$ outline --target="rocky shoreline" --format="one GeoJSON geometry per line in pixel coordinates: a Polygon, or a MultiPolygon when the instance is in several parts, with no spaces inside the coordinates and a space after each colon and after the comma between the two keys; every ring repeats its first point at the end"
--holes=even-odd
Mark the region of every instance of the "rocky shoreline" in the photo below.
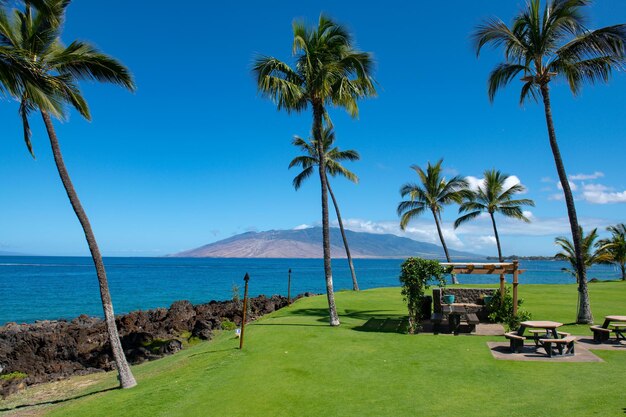
{"type": "MultiPolygon", "coordinates": [[[[82,315],[72,320],[42,321],[31,324],[8,323],[0,327],[0,396],[5,397],[29,385],[62,379],[71,376],[114,370],[114,364],[106,334],[105,325],[102,319],[82,315]]],[[[187,342],[195,339],[210,340],[215,330],[228,329],[241,324],[242,302],[232,301],[214,301],[193,306],[189,301],[176,301],[168,308],[160,308],[144,311],[137,311],[115,317],[125,355],[132,365],[155,359],[180,351],[187,342]]],[[[284,307],[288,304],[286,297],[276,296],[269,297],[261,296],[249,299],[248,322],[284,307]]],[[[306,293],[296,297],[311,296],[306,293]]]]}

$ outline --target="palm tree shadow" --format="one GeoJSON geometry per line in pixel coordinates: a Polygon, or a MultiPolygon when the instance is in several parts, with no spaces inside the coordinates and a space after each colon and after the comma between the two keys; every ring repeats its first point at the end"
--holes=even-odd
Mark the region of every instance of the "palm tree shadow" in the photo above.
{"type": "Polygon", "coordinates": [[[238,350],[238,347],[231,347],[233,348],[228,348],[224,349],[207,351],[190,355],[189,357],[201,356],[209,354],[223,352],[235,350],[238,350]]]}
{"type": "Polygon", "coordinates": [[[23,404],[17,405],[13,407],[0,408],[0,412],[4,412],[14,410],[25,408],[32,407],[47,405],[51,405],[63,403],[79,399],[93,395],[121,389],[118,385],[115,387],[106,388],[82,394],[67,398],[55,399],[57,400],[44,401],[36,403],[23,404]]]}
{"type": "Polygon", "coordinates": [[[363,332],[393,333],[407,334],[409,325],[407,317],[396,317],[378,318],[372,317],[362,325],[353,328],[353,330],[363,332]]]}
{"type": "MultiPolygon", "coordinates": [[[[373,318],[376,319],[400,319],[404,316],[398,314],[394,314],[392,310],[353,310],[347,309],[339,314],[340,318],[347,318],[363,320],[367,321],[373,318]]],[[[312,317],[317,317],[316,322],[328,322],[329,319],[328,308],[311,308],[309,309],[300,309],[289,314],[312,317]]],[[[316,326],[309,324],[301,324],[304,326],[316,326]]],[[[284,324],[287,325],[297,325],[295,324],[284,324]]]]}

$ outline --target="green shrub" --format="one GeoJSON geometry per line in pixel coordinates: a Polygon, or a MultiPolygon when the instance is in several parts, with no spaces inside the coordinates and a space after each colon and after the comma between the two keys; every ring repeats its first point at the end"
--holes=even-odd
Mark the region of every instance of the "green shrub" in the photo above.
{"type": "Polygon", "coordinates": [[[531,313],[518,307],[523,304],[523,299],[518,299],[517,304],[518,305],[517,316],[513,316],[513,298],[508,287],[505,287],[504,299],[501,301],[500,289],[496,291],[487,307],[489,312],[489,319],[494,322],[502,323],[506,326],[508,331],[517,330],[519,327],[522,321],[530,320],[532,318],[531,313]]]}
{"type": "Polygon", "coordinates": [[[421,329],[421,307],[425,292],[430,286],[430,282],[435,282],[441,286],[445,286],[445,276],[446,270],[437,260],[427,260],[420,258],[413,257],[407,259],[401,266],[401,273],[399,279],[402,285],[402,292],[403,298],[407,303],[409,315],[409,324],[408,333],[413,334],[421,329]]]}
{"type": "Polygon", "coordinates": [[[231,291],[232,291],[232,299],[236,306],[240,307],[241,305],[240,287],[236,284],[233,283],[231,291]]]}
{"type": "Polygon", "coordinates": [[[9,374],[0,375],[0,380],[10,381],[20,379],[24,379],[28,376],[27,374],[22,372],[16,371],[17,372],[7,373],[9,374]]]}
{"type": "Polygon", "coordinates": [[[224,330],[235,330],[237,327],[237,325],[233,322],[227,319],[224,319],[221,323],[221,329],[224,330]]]}

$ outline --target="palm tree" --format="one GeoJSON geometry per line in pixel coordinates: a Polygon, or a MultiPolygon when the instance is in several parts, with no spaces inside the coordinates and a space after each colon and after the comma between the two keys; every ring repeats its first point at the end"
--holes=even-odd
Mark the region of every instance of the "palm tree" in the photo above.
{"type": "Polygon", "coordinates": [[[68,0],[47,0],[47,11],[33,12],[27,2],[24,10],[16,10],[11,20],[4,13],[0,14],[0,41],[4,47],[18,53],[29,62],[41,80],[50,80],[49,84],[51,88],[49,92],[33,89],[29,81],[24,81],[18,98],[21,102],[20,109],[27,144],[32,154],[28,117],[31,112],[36,111],[40,112],[48,134],[57,169],[72,206],[82,227],[95,265],[108,335],[122,388],[128,388],[137,385],[124,355],[117,329],[104,264],[91,225],[75,190],[64,162],[59,143],[52,121],[52,116],[62,118],[65,114],[64,106],[68,105],[74,108],[85,118],[90,119],[90,112],[78,86],[78,81],[83,79],[110,82],[124,87],[132,91],[135,87],[131,75],[124,66],[113,58],[103,54],[90,44],[79,41],[74,41],[66,47],[61,42],[60,38],[68,0]]]}
{"type": "Polygon", "coordinates": [[[257,58],[253,70],[256,75],[258,90],[265,96],[273,100],[279,110],[284,109],[288,112],[301,112],[311,107],[313,113],[312,134],[318,148],[321,191],[324,266],[331,327],[340,324],[335,305],[332,278],[329,229],[326,166],[325,156],[323,151],[322,126],[324,118],[330,126],[330,119],[327,112],[327,106],[343,107],[353,118],[358,115],[358,99],[376,95],[374,82],[371,76],[373,64],[371,54],[354,50],[352,38],[345,28],[321,14],[317,28],[308,29],[302,22],[293,22],[293,53],[296,57],[295,68],[273,57],[264,56],[257,58]]]}
{"type": "Polygon", "coordinates": [[[599,243],[606,246],[611,258],[610,262],[620,266],[621,272],[621,279],[626,282],[626,224],[622,223],[617,225],[607,227],[607,229],[612,235],[610,239],[602,239],[599,243]]]}
{"type": "MultiPolygon", "coordinates": [[[[448,181],[442,175],[442,166],[443,158],[434,165],[428,162],[426,171],[416,165],[410,166],[420,178],[421,184],[407,183],[401,187],[400,192],[403,198],[407,196],[411,199],[398,203],[397,212],[400,217],[400,228],[404,231],[411,220],[423,214],[426,210],[430,210],[434,218],[437,230],[445,255],[447,262],[451,262],[450,257],[441,228],[441,214],[444,206],[453,203],[461,203],[463,199],[469,196],[468,184],[466,180],[459,176],[455,176],[448,181]]],[[[453,284],[459,284],[454,273],[452,276],[453,284]]]]}
{"type": "MultiPolygon", "coordinates": [[[[582,240],[583,256],[585,267],[590,267],[595,264],[606,263],[611,262],[611,257],[607,245],[600,241],[595,242],[598,237],[597,229],[593,229],[586,237],[581,227],[580,233],[582,240]]],[[[570,263],[571,268],[562,268],[563,271],[569,273],[578,280],[577,261],[574,244],[567,238],[562,236],[555,238],[555,242],[562,250],[554,256],[556,259],[566,261],[570,263]]]]}
{"type": "Polygon", "coordinates": [[[492,223],[498,251],[499,261],[503,262],[501,247],[494,214],[498,212],[505,216],[521,220],[525,222],[530,222],[521,209],[522,206],[535,206],[534,201],[529,199],[512,199],[514,195],[524,192],[525,188],[520,184],[513,185],[505,189],[505,184],[508,178],[510,178],[507,174],[503,174],[498,170],[485,170],[483,183],[476,191],[472,191],[467,200],[460,205],[459,209],[459,213],[466,213],[455,221],[454,226],[456,230],[460,225],[477,217],[483,212],[489,213],[492,223]]]}
{"type": "MultiPolygon", "coordinates": [[[[338,175],[342,176],[355,183],[358,183],[358,176],[340,164],[342,160],[357,161],[360,157],[357,151],[353,150],[342,151],[337,147],[332,147],[335,140],[335,133],[331,127],[325,127],[322,132],[323,146],[326,163],[326,172],[334,177],[338,175]]],[[[303,170],[293,179],[293,186],[297,191],[300,187],[302,182],[311,176],[315,167],[319,165],[319,159],[317,151],[317,144],[313,138],[308,142],[300,137],[296,136],[292,143],[303,151],[304,155],[299,156],[293,159],[289,165],[289,169],[295,166],[301,166],[303,170]]],[[[329,181],[327,180],[328,190],[334,205],[351,273],[354,292],[359,290],[355,271],[338,204],[329,181]]]]}
{"type": "Polygon", "coordinates": [[[488,96],[492,102],[496,92],[507,85],[519,74],[523,74],[520,105],[529,99],[536,101],[541,97],[543,101],[549,140],[559,178],[565,198],[577,263],[578,289],[580,296],[577,323],[594,323],[589,300],[582,243],[574,200],[557,141],[552,113],[549,84],[553,78],[561,76],[566,80],[573,94],[578,94],[584,83],[608,82],[613,69],[620,68],[624,63],[624,47],[626,40],[626,25],[622,24],[591,30],[586,29],[582,8],[590,4],[589,0],[549,0],[541,12],[541,0],[529,0],[526,8],[517,15],[509,28],[501,19],[492,19],[479,26],[474,34],[477,56],[486,44],[505,48],[505,60],[490,73],[488,83],[488,96]]]}

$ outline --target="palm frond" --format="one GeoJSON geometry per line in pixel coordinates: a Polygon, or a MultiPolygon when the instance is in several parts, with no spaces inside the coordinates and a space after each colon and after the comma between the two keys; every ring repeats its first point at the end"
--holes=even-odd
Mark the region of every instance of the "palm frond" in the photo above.
{"type": "Polygon", "coordinates": [[[496,94],[498,91],[506,86],[521,72],[530,70],[525,65],[506,63],[502,63],[497,65],[495,69],[490,74],[488,78],[488,94],[489,100],[493,102],[496,94]]]}
{"type": "Polygon", "coordinates": [[[482,212],[483,211],[474,211],[466,214],[456,219],[454,223],[454,227],[455,229],[459,227],[459,226],[476,218],[480,216],[482,212]]]}
{"type": "Polygon", "coordinates": [[[83,42],[75,41],[65,48],[58,48],[51,55],[47,61],[47,65],[61,74],[69,74],[76,79],[91,80],[110,83],[124,87],[133,92],[136,87],[131,74],[125,66],[115,59],[100,52],[93,46],[83,42]]]}
{"type": "Polygon", "coordinates": [[[314,171],[314,167],[312,166],[308,166],[294,178],[292,183],[294,188],[297,190],[301,187],[302,183],[312,175],[314,171]]]}

